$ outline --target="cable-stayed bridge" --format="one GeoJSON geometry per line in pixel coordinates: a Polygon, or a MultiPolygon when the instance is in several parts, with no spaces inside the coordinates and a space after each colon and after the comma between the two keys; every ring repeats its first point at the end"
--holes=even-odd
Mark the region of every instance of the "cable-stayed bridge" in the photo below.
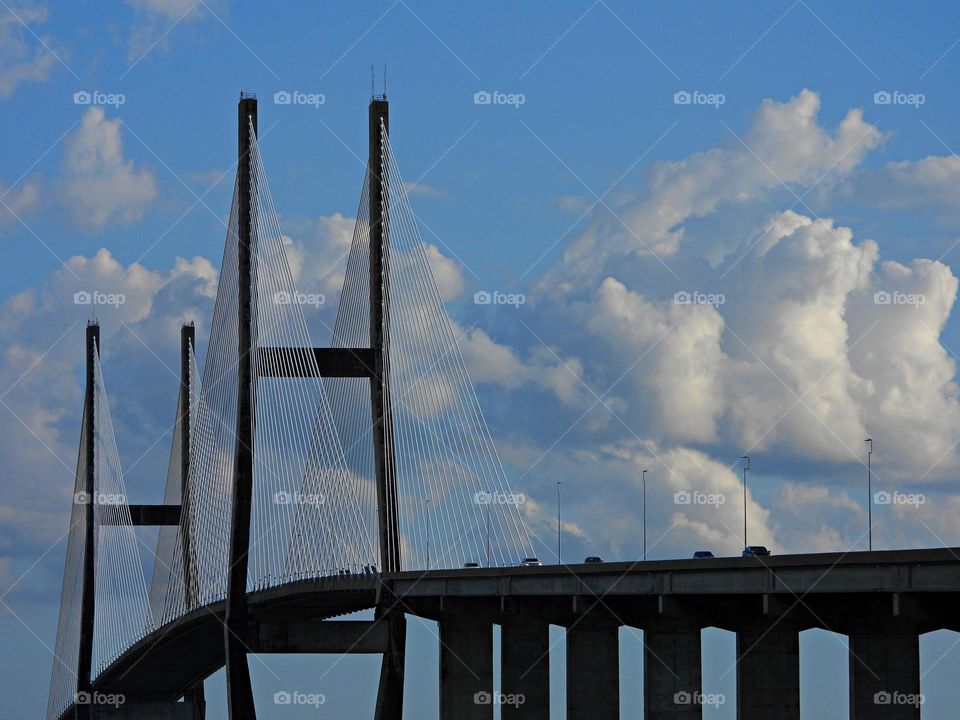
{"type": "Polygon", "coordinates": [[[182,327],[180,397],[162,505],[128,504],[101,364],[99,326],[90,323],[86,333],[86,393],[47,718],[203,718],[205,677],[225,666],[230,718],[257,717],[247,661],[249,653],[294,652],[374,653],[382,655],[376,718],[402,718],[407,613],[439,621],[442,718],[492,718],[498,704],[504,717],[549,718],[549,623],[567,627],[567,717],[619,718],[618,628],[627,625],[645,629],[645,718],[701,718],[700,629],[712,625],[737,631],[737,705],[739,718],[799,718],[799,631],[817,626],[851,635],[851,717],[919,718],[919,704],[881,701],[920,694],[918,634],[954,624],[949,609],[960,590],[960,564],[951,550],[519,568],[534,553],[516,503],[482,501],[511,493],[459,350],[391,148],[387,98],[375,96],[369,105],[369,158],[330,348],[314,345],[298,297],[258,142],[256,97],[242,95],[238,107],[238,166],[208,347],[201,363],[191,322],[182,327]],[[492,625],[501,625],[501,691],[494,693],[492,625]],[[156,547],[146,547],[137,526],[159,526],[156,547]],[[375,610],[372,622],[331,619],[366,608],[375,610]],[[154,555],[149,582],[141,559],[154,555]]]}

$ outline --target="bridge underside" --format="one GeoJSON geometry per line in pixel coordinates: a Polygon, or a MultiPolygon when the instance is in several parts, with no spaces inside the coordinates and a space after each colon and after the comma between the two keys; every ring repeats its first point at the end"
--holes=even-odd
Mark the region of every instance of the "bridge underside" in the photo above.
{"type": "MultiPolygon", "coordinates": [[[[505,707],[504,717],[549,717],[548,624],[567,628],[567,709],[569,718],[619,717],[618,627],[625,625],[645,630],[645,718],[701,718],[701,707],[679,708],[676,701],[701,692],[699,630],[714,626],[737,633],[739,718],[799,718],[799,632],[813,627],[850,635],[851,718],[918,718],[920,707],[875,704],[879,693],[919,693],[918,635],[938,629],[960,630],[956,609],[960,596],[960,550],[938,550],[883,552],[549,567],[413,572],[384,576],[350,576],[301,581],[250,594],[252,652],[383,652],[387,646],[385,628],[369,623],[340,622],[332,618],[383,604],[389,590],[405,613],[439,621],[441,640],[441,718],[492,718],[492,706],[475,703],[476,693],[493,692],[492,626],[502,626],[502,690],[540,699],[537,706],[505,707]]],[[[93,688],[103,693],[124,693],[130,702],[171,702],[223,665],[223,603],[199,609],[158,630],[133,647],[98,677],[93,688]]]]}

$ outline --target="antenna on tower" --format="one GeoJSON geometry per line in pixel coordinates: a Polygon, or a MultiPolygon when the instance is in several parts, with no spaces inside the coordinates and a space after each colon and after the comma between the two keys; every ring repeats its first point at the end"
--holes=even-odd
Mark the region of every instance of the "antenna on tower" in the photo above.
{"type": "Polygon", "coordinates": [[[370,66],[371,74],[371,97],[375,97],[375,75],[374,66],[372,65],[370,66]]]}
{"type": "Polygon", "coordinates": [[[386,98],[387,94],[387,65],[388,64],[384,63],[383,86],[383,97],[386,98]]]}

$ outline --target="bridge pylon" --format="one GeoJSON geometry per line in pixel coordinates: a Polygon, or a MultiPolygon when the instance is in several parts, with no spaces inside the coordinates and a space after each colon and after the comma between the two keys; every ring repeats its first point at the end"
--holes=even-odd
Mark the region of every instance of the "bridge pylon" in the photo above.
{"type": "MultiPolygon", "coordinates": [[[[369,265],[369,307],[370,345],[374,363],[370,386],[378,512],[378,531],[381,561],[385,573],[399,572],[402,568],[398,515],[398,502],[393,419],[390,386],[389,221],[390,217],[386,137],[389,132],[389,105],[385,94],[371,97],[369,108],[369,132],[368,185],[370,214],[369,265]]],[[[375,718],[379,720],[399,720],[402,716],[406,629],[406,619],[403,612],[394,609],[395,603],[390,593],[383,593],[376,614],[378,621],[385,622],[388,628],[388,645],[383,655],[375,718]]]]}
{"type": "Polygon", "coordinates": [[[254,406],[253,397],[253,243],[254,211],[251,153],[251,136],[257,130],[257,101],[255,96],[241,93],[238,110],[238,341],[236,437],[228,562],[227,598],[224,631],[226,676],[229,714],[230,720],[252,720],[256,715],[247,657],[249,621],[247,603],[247,589],[253,485],[254,406]]]}
{"type": "MultiPolygon", "coordinates": [[[[85,341],[85,392],[84,413],[83,464],[84,470],[83,491],[87,500],[84,507],[84,534],[81,577],[82,581],[77,673],[77,697],[90,693],[92,688],[92,661],[93,657],[96,592],[95,565],[95,481],[96,443],[95,410],[96,365],[100,342],[100,328],[96,322],[89,322],[86,328],[85,341]]],[[[76,720],[90,720],[90,704],[77,703],[75,714],[76,720]]]]}

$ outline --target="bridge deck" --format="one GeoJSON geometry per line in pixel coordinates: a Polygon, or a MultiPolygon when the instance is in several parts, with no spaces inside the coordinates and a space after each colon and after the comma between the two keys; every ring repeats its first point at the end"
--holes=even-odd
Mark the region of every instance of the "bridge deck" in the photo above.
{"type": "MultiPolygon", "coordinates": [[[[547,617],[562,625],[601,599],[618,621],[639,627],[655,627],[663,621],[736,628],[738,619],[753,613],[768,614],[816,605],[818,611],[807,612],[799,627],[825,626],[822,616],[829,616],[831,630],[868,613],[909,616],[926,630],[952,626],[952,608],[960,595],[960,548],[816,554],[588,564],[557,566],[462,569],[399,573],[384,577],[356,575],[297,581],[249,594],[253,623],[286,622],[329,618],[375,607],[382,592],[392,592],[407,613],[438,618],[471,604],[472,611],[487,610],[495,623],[499,613],[522,611],[523,602],[547,603],[547,617]],[[829,603],[845,610],[839,616],[829,603]],[[583,599],[579,611],[575,598],[583,599]]],[[[223,602],[203,607],[155,631],[133,646],[96,679],[95,689],[145,700],[172,700],[224,664],[223,602]]]]}

